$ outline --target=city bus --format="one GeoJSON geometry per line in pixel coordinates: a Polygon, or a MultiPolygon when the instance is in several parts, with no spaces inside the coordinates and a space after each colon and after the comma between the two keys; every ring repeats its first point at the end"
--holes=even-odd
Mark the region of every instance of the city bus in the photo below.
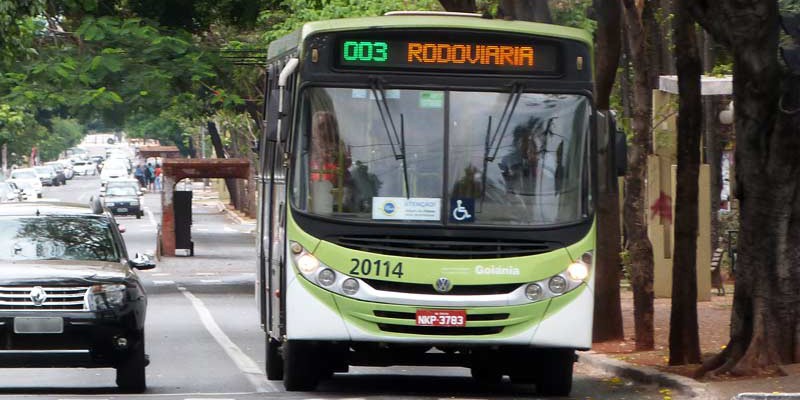
{"type": "Polygon", "coordinates": [[[313,390],[320,381],[355,366],[417,365],[466,367],[476,381],[491,385],[507,378],[513,383],[533,384],[544,395],[565,395],[570,393],[576,352],[591,346],[597,161],[590,34],[582,30],[528,22],[493,20],[470,14],[428,13],[390,13],[385,16],[312,22],[270,44],[268,51],[264,132],[260,141],[257,299],[266,336],[266,373],[269,380],[282,380],[287,391],[313,390]]]}

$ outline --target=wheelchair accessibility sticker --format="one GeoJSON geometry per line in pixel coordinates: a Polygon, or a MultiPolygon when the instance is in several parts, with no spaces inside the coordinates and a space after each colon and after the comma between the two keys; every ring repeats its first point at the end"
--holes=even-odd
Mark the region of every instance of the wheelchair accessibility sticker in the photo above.
{"type": "Polygon", "coordinates": [[[463,223],[474,222],[474,207],[475,201],[471,198],[457,198],[450,200],[450,212],[449,221],[457,223],[463,223]]]}

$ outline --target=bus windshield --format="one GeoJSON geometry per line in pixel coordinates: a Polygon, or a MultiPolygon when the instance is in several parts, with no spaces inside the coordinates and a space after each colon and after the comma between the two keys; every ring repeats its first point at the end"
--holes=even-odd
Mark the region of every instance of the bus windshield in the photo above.
{"type": "Polygon", "coordinates": [[[584,217],[590,194],[588,140],[591,103],[585,95],[524,93],[520,90],[491,92],[311,87],[303,92],[299,125],[300,138],[296,143],[292,196],[295,208],[315,215],[378,222],[396,221],[416,224],[549,225],[575,222],[584,217]]]}

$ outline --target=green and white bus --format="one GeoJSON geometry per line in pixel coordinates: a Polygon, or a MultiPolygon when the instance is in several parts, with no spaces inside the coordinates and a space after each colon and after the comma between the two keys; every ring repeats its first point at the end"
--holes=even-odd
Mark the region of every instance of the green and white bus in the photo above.
{"type": "Polygon", "coordinates": [[[439,13],[391,13],[386,16],[313,22],[269,45],[264,137],[260,141],[259,277],[256,289],[266,341],[267,377],[283,381],[287,390],[311,390],[323,379],[354,366],[424,365],[468,367],[479,382],[498,382],[507,375],[513,383],[533,383],[543,395],[569,394],[576,351],[590,348],[593,310],[593,255],[595,244],[596,150],[594,122],[591,37],[584,31],[560,26],[439,13]]]}

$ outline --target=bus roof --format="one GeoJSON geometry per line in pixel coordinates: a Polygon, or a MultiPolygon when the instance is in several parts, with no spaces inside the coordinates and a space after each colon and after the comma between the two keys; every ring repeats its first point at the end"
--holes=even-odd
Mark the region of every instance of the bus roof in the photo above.
{"type": "Polygon", "coordinates": [[[593,43],[591,35],[585,30],[558,25],[519,21],[480,18],[476,17],[425,15],[397,15],[389,16],[337,19],[311,22],[304,24],[302,28],[270,43],[267,57],[271,59],[299,46],[305,38],[316,33],[368,29],[407,28],[446,28],[493,31],[524,34],[572,40],[584,43],[591,48],[593,43]]]}

